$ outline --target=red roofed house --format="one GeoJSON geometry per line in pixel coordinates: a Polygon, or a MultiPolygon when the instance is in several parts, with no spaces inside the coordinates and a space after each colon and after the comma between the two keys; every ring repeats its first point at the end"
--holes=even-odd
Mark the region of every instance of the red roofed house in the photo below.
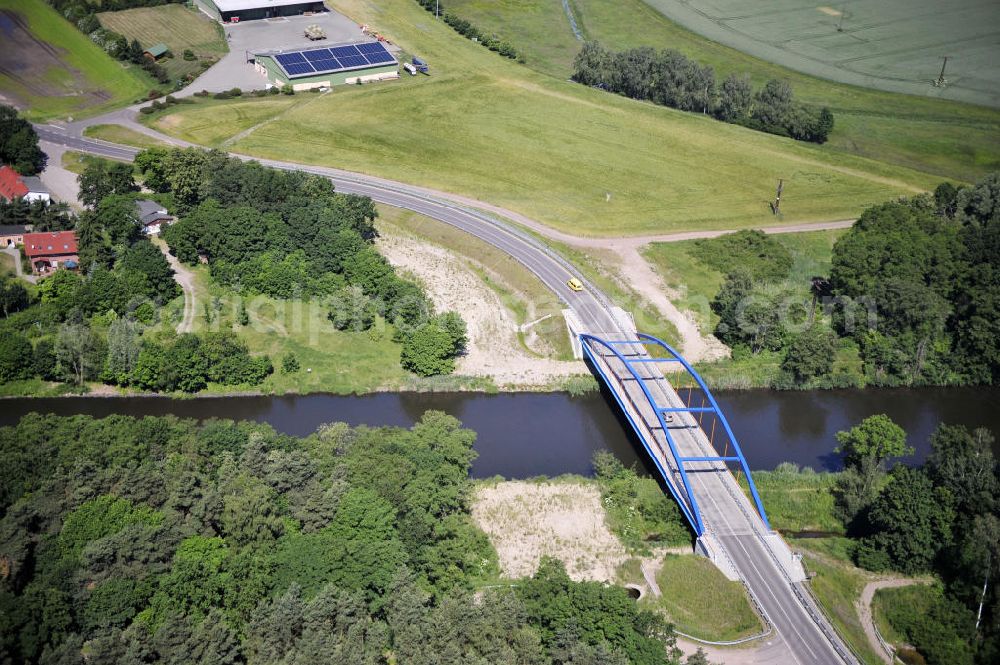
{"type": "Polygon", "coordinates": [[[43,200],[50,201],[50,195],[48,191],[37,177],[23,177],[6,164],[0,167],[0,195],[9,202],[16,198],[23,198],[27,201],[43,200]]]}
{"type": "Polygon", "coordinates": [[[41,275],[46,275],[59,268],[76,269],[79,262],[76,236],[73,231],[62,231],[60,232],[27,233],[23,236],[25,253],[31,261],[34,273],[41,275]]]}

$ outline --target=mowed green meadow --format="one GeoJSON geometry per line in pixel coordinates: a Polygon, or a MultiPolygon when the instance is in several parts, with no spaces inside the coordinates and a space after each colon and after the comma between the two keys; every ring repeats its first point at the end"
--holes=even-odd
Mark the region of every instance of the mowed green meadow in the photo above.
{"type": "MultiPolygon", "coordinates": [[[[824,150],[859,155],[906,166],[945,177],[972,182],[985,173],[1000,168],[1000,110],[927,97],[890,93],[827,81],[770,63],[704,38],[672,22],[643,0],[573,0],[569,1],[584,39],[595,40],[615,49],[649,46],[659,49],[673,48],[715,69],[717,82],[733,71],[749,74],[756,87],[773,77],[790,81],[797,98],[811,104],[829,106],[836,116],[836,125],[824,150]]],[[[581,45],[574,37],[560,0],[449,0],[449,10],[511,41],[525,56],[528,67],[564,79],[572,73],[572,63],[581,45]]]]}
{"type": "MultiPolygon", "coordinates": [[[[933,187],[937,179],[921,173],[735,127],[704,117],[625,99],[534,72],[494,54],[461,37],[410,0],[341,0],[331,5],[358,22],[373,25],[405,49],[429,59],[432,76],[363,86],[344,86],[303,106],[272,109],[278,120],[260,126],[228,145],[229,149],[252,155],[340,167],[468,195],[522,212],[552,226],[582,235],[629,235],[702,228],[717,229],[776,224],[767,204],[780,177],[786,181],[782,223],[847,218],[858,214],[866,205],[933,187]]],[[[213,146],[264,121],[253,101],[239,101],[236,116],[224,112],[226,105],[203,103],[152,116],[156,127],[175,136],[213,146]]]]}
{"type": "Polygon", "coordinates": [[[39,121],[62,117],[92,115],[124,105],[146,95],[155,83],[140,68],[115,61],[59,14],[41,0],[0,0],[0,12],[15,14],[27,25],[27,34],[18,26],[12,25],[0,48],[7,51],[0,56],[5,71],[0,74],[0,92],[13,100],[29,119],[39,121]]]}
{"type": "Polygon", "coordinates": [[[159,60],[173,79],[199,70],[199,60],[188,61],[183,59],[183,51],[188,48],[200,59],[217,59],[228,52],[228,45],[220,26],[200,11],[175,4],[169,4],[156,7],[142,7],[119,11],[98,13],[98,19],[104,27],[123,35],[130,40],[135,39],[145,48],[164,42],[173,53],[173,57],[159,60]]]}

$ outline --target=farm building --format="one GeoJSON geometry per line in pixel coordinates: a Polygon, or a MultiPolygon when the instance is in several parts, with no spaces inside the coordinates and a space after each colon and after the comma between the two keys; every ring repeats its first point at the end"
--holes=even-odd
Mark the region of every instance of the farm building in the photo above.
{"type": "Polygon", "coordinates": [[[269,51],[254,53],[254,65],[258,72],[267,77],[269,83],[280,86],[291,84],[295,90],[306,90],[311,88],[398,78],[398,63],[381,42],[367,42],[356,44],[341,44],[328,47],[310,47],[300,50],[269,51]]]}
{"type": "Polygon", "coordinates": [[[326,11],[324,4],[321,0],[317,1],[307,0],[205,0],[200,5],[218,20],[225,22],[235,22],[268,18],[300,15],[306,13],[317,13],[326,11]]]}

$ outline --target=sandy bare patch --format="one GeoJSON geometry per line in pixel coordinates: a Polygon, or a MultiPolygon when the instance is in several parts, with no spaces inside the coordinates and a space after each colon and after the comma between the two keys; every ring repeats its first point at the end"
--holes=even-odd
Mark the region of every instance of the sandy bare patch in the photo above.
{"type": "Polygon", "coordinates": [[[510,578],[530,576],[535,572],[543,555],[553,556],[563,562],[571,579],[614,582],[616,568],[630,557],[622,545],[606,526],[599,491],[595,487],[581,483],[531,483],[520,481],[509,481],[476,490],[472,508],[473,519],[488,535],[498,553],[503,574],[510,578]]]}
{"type": "Polygon", "coordinates": [[[411,274],[424,284],[437,309],[441,311],[454,310],[462,315],[468,326],[469,342],[466,354],[458,360],[456,372],[463,375],[492,377],[498,385],[527,386],[542,386],[564,377],[587,373],[583,362],[555,360],[533,356],[524,350],[517,338],[518,325],[514,315],[504,307],[498,295],[482,282],[479,276],[452,253],[440,247],[408,237],[395,236],[388,232],[378,239],[378,248],[395,267],[411,274]]]}

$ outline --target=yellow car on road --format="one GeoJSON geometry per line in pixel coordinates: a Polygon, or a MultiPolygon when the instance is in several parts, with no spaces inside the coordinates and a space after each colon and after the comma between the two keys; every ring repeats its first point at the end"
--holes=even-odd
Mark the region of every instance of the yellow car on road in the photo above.
{"type": "Polygon", "coordinates": [[[579,279],[574,277],[568,280],[567,284],[571,290],[579,292],[584,290],[584,285],[579,279]]]}

